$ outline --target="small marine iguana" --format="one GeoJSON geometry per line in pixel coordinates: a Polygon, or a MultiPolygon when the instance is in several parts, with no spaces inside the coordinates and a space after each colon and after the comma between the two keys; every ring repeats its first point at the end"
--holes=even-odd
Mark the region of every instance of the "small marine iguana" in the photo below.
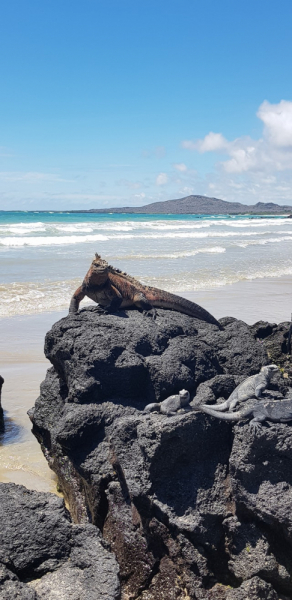
{"type": "Polygon", "coordinates": [[[70,302],[69,313],[77,313],[80,302],[86,295],[100,305],[101,309],[111,312],[114,312],[120,309],[135,307],[142,310],[146,313],[152,315],[154,319],[156,315],[155,307],[159,307],[174,310],[191,316],[215,325],[222,329],[220,323],[207,311],[195,303],[188,300],[162,290],[144,285],[134,278],[110,265],[97,254],[96,254],[82,284],[75,292],[70,302]]]}
{"type": "Polygon", "coordinates": [[[215,410],[207,405],[198,407],[198,410],[220,419],[228,421],[237,421],[251,417],[253,417],[250,422],[250,426],[255,429],[259,429],[259,423],[266,421],[271,421],[277,423],[284,423],[292,420],[292,399],[282,399],[284,400],[264,401],[255,401],[251,406],[242,408],[240,411],[223,413],[215,410]]]}
{"type": "Polygon", "coordinates": [[[227,410],[232,411],[235,406],[241,401],[247,400],[253,397],[260,398],[263,392],[267,387],[273,374],[274,373],[279,370],[276,364],[273,364],[262,367],[259,373],[249,377],[237,386],[226,401],[220,404],[211,405],[201,404],[198,408],[202,409],[206,408],[214,410],[218,412],[227,410]]]}
{"type": "Polygon", "coordinates": [[[178,395],[173,395],[167,398],[163,401],[159,403],[153,403],[149,404],[145,407],[144,412],[148,413],[153,412],[160,412],[161,414],[170,415],[175,414],[179,409],[183,408],[189,404],[190,400],[190,393],[186,390],[182,389],[178,395]]]}

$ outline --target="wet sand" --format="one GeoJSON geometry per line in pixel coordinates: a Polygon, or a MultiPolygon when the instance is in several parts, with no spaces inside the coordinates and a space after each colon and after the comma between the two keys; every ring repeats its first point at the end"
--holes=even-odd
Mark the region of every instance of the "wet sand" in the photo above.
{"type": "Polygon", "coordinates": [[[43,351],[44,340],[45,334],[54,322],[66,314],[66,311],[61,313],[49,313],[0,319],[1,334],[0,341],[0,373],[5,379],[2,391],[2,406],[4,410],[5,426],[5,433],[0,435],[0,482],[12,482],[24,485],[29,489],[56,492],[56,480],[54,474],[49,468],[36,439],[31,432],[31,423],[26,412],[32,407],[39,394],[40,383],[44,379],[46,371],[50,364],[45,358],[43,351]]]}
{"type": "MultiPolygon", "coordinates": [[[[0,319],[1,332],[0,345],[0,373],[5,379],[2,392],[2,405],[5,412],[6,428],[5,433],[0,436],[0,481],[20,483],[31,489],[56,492],[56,481],[44,458],[39,445],[31,432],[31,423],[26,413],[33,405],[39,394],[39,387],[50,364],[44,357],[43,350],[45,333],[49,330],[52,324],[68,313],[63,311],[0,319]]],[[[274,322],[290,321],[292,307],[292,275],[280,278],[258,279],[250,281],[244,281],[228,286],[211,290],[180,294],[200,304],[217,318],[232,316],[251,324],[259,320],[274,322]]]]}
{"type": "Polygon", "coordinates": [[[187,298],[201,305],[214,315],[218,319],[228,315],[244,321],[250,325],[260,320],[264,320],[274,323],[278,323],[291,320],[292,306],[292,275],[276,278],[275,277],[258,279],[241,281],[237,283],[210,290],[191,292],[187,292],[182,294],[187,298]]]}

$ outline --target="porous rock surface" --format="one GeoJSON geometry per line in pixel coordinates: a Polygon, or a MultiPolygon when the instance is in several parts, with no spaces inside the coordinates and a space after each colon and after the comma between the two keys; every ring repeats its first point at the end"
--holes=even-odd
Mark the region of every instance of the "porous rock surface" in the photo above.
{"type": "Polygon", "coordinates": [[[114,555],[109,550],[98,529],[91,524],[76,525],[72,523],[63,501],[53,494],[31,491],[20,485],[0,483],[0,600],[54,600],[58,598],[62,600],[75,599],[100,600],[118,600],[120,596],[120,586],[118,576],[118,565],[114,555]]]}
{"type": "MultiPolygon", "coordinates": [[[[222,599],[265,598],[272,600],[292,598],[292,429],[286,424],[263,425],[259,437],[244,423],[233,425],[197,412],[194,408],[199,399],[213,403],[228,396],[243,379],[258,372],[263,365],[271,362],[266,340],[272,349],[271,335],[277,340],[277,325],[266,336],[267,324],[252,327],[232,318],[221,319],[222,329],[176,312],[159,309],[156,322],[136,311],[122,311],[112,315],[101,315],[92,306],[57,322],[46,336],[45,352],[52,364],[41,387],[41,394],[30,414],[35,434],[51,467],[56,473],[74,522],[95,529],[107,544],[118,563],[122,600],[222,599]],[[194,398],[190,406],[171,417],[142,411],[148,403],[162,400],[187,388],[194,398]]],[[[279,375],[273,377],[268,394],[273,390],[281,397],[291,381],[279,375]]],[[[35,590],[45,596],[58,574],[56,569],[52,574],[44,575],[35,590]]]]}

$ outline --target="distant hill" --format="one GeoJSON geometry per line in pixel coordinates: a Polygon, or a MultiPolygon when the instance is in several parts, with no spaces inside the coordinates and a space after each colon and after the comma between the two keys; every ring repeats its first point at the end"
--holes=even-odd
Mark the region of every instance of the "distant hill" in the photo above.
{"type": "Polygon", "coordinates": [[[108,213],[121,213],[144,214],[237,214],[271,214],[292,213],[292,205],[288,205],[282,206],[271,202],[267,203],[259,202],[254,205],[247,205],[237,202],[228,202],[220,199],[197,195],[191,195],[184,198],[152,203],[139,207],[118,207],[98,209],[82,210],[75,210],[69,212],[108,213]]]}

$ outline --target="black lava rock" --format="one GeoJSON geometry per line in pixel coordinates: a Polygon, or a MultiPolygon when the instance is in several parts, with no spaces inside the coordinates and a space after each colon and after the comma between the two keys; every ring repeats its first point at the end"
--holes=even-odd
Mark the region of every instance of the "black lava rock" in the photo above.
{"type": "Polygon", "coordinates": [[[106,600],[117,600],[120,596],[118,574],[118,566],[114,556],[109,550],[98,529],[92,525],[72,525],[71,520],[62,500],[53,494],[30,491],[23,486],[0,483],[0,598],[4,600],[52,600],[58,597],[80,600],[87,599],[94,600],[98,598],[106,600]]]}
{"type": "Polygon", "coordinates": [[[243,322],[231,318],[223,320],[224,328],[222,332],[215,326],[177,312],[160,310],[155,321],[142,315],[137,311],[125,311],[110,315],[101,315],[93,308],[84,309],[75,315],[70,315],[56,323],[46,337],[45,350],[46,357],[50,360],[66,388],[67,401],[78,403],[102,402],[109,399],[117,398],[129,401],[134,400],[144,405],[151,402],[160,401],[184,388],[194,393],[198,384],[220,374],[226,373],[238,376],[246,376],[258,372],[262,365],[269,361],[263,345],[256,341],[248,326],[243,322]]]}
{"type": "MultiPolygon", "coordinates": [[[[40,442],[49,463],[57,475],[74,523],[99,531],[119,564],[122,597],[137,600],[230,599],[253,598],[292,598],[292,493],[291,484],[292,438],[288,424],[263,426],[258,437],[246,424],[233,425],[194,411],[197,400],[213,403],[228,396],[243,379],[258,372],[262,366],[271,362],[266,343],[276,348],[280,327],[267,324],[252,327],[233,318],[221,319],[222,329],[176,312],[159,309],[156,322],[136,311],[122,311],[112,315],[102,315],[93,307],[87,308],[56,323],[46,337],[45,353],[53,365],[41,387],[41,394],[30,414],[34,432],[40,442]],[[184,388],[189,390],[193,398],[191,405],[173,416],[142,412],[146,404],[162,400],[184,388]]],[[[64,529],[59,558],[65,564],[45,574],[34,588],[37,594],[49,595],[50,584],[57,586],[57,572],[62,568],[67,573],[67,538],[64,529]]],[[[269,393],[281,396],[288,386],[281,376],[272,381],[269,393]]],[[[23,573],[32,566],[22,566],[23,573]]]]}

